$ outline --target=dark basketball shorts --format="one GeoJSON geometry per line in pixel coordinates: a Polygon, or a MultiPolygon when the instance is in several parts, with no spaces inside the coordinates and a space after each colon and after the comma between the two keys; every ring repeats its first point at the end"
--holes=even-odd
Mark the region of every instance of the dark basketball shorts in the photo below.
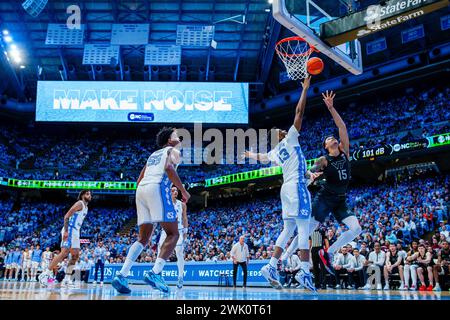
{"type": "Polygon", "coordinates": [[[319,191],[316,195],[313,201],[312,206],[312,216],[317,222],[323,223],[328,217],[330,213],[334,216],[339,223],[346,218],[355,215],[349,211],[346,202],[346,195],[335,195],[327,193],[323,191],[319,191]]]}

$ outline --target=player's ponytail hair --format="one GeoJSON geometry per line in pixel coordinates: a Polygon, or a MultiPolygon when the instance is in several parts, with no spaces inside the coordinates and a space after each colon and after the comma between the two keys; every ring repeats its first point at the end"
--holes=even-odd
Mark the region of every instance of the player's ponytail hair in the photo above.
{"type": "Polygon", "coordinates": [[[83,195],[84,195],[89,192],[91,191],[89,190],[82,190],[81,192],[80,190],[79,196],[78,194],[77,200],[82,200],[83,195]]]}

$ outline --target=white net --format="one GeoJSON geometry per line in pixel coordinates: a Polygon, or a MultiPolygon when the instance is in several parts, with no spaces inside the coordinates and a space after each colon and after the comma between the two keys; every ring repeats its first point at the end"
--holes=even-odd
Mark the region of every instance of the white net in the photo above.
{"type": "Polygon", "coordinates": [[[305,78],[308,76],[307,67],[307,62],[313,50],[306,41],[298,37],[294,37],[289,39],[285,39],[281,41],[276,44],[276,51],[283,63],[286,68],[289,77],[293,80],[300,80],[305,78]]]}

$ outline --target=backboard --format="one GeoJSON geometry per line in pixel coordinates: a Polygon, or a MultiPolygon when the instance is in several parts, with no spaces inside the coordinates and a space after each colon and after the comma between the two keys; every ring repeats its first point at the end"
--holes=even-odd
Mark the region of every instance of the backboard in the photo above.
{"type": "Polygon", "coordinates": [[[344,5],[346,1],[328,0],[324,1],[314,0],[273,0],[273,15],[276,20],[285,27],[306,40],[321,52],[342,66],[350,72],[357,75],[363,73],[362,62],[361,47],[358,40],[351,41],[335,47],[330,46],[320,38],[320,25],[325,22],[330,21],[345,15],[348,11],[348,7],[344,5]]]}

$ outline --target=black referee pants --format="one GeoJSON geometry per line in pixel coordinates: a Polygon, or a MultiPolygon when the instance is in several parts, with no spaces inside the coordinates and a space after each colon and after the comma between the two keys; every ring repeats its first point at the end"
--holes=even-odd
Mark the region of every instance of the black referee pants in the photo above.
{"type": "Polygon", "coordinates": [[[247,263],[245,262],[238,262],[234,264],[233,265],[233,285],[236,286],[237,274],[239,264],[240,265],[243,271],[243,286],[246,287],[247,279],[247,263]]]}
{"type": "Polygon", "coordinates": [[[311,249],[311,254],[313,266],[313,271],[315,283],[316,288],[320,288],[322,286],[326,285],[326,278],[325,267],[324,267],[319,255],[319,251],[324,248],[320,247],[314,247],[312,248],[311,249]]]}

